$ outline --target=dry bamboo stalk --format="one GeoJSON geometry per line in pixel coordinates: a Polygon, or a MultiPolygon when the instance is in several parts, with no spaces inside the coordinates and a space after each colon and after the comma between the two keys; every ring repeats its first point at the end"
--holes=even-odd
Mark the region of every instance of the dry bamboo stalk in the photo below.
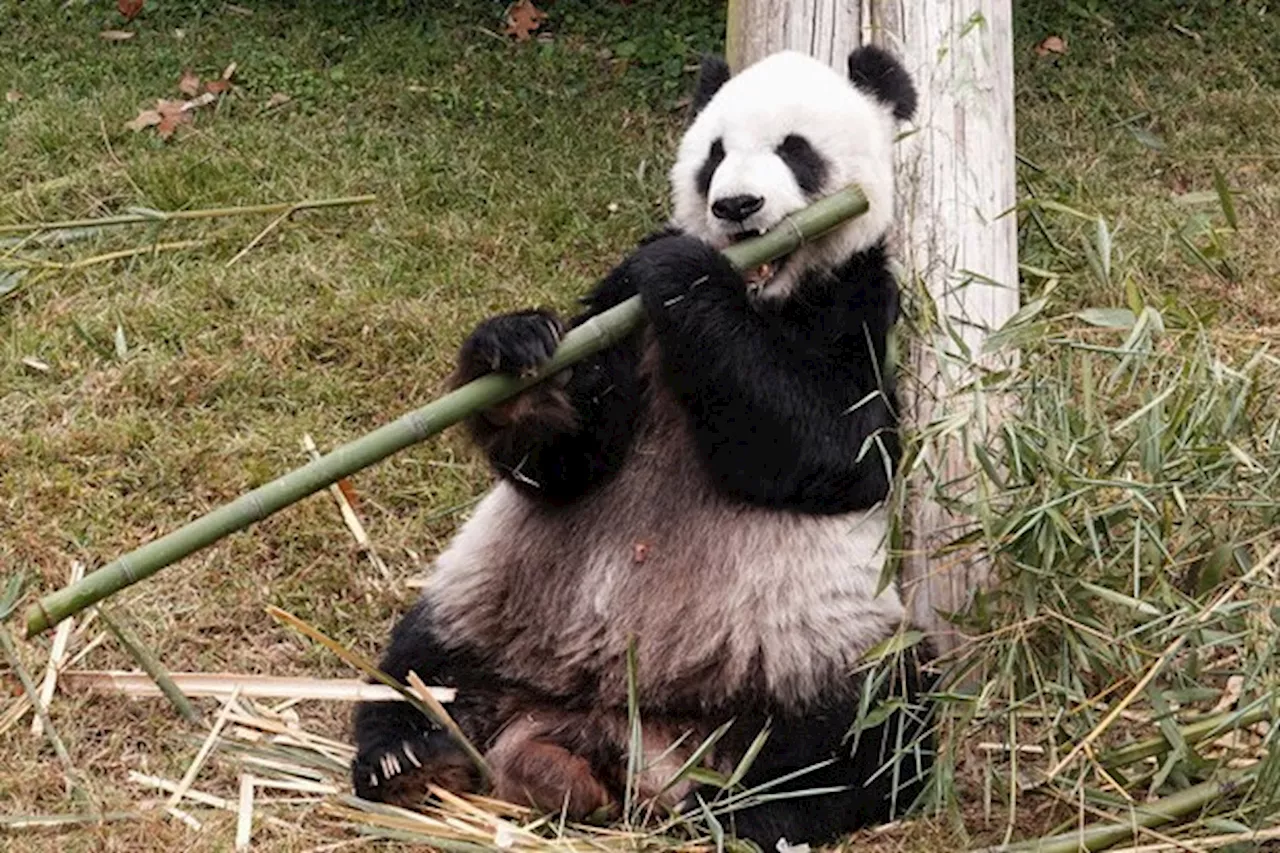
{"type": "Polygon", "coordinates": [[[226,700],[207,737],[201,746],[192,762],[167,802],[167,807],[173,808],[180,802],[186,790],[190,787],[213,748],[227,722],[228,717],[239,695],[238,691],[234,691],[226,700]]]}
{"type": "MultiPolygon", "coordinates": [[[[48,708],[54,696],[59,671],[66,654],[68,645],[75,623],[75,619],[69,619],[59,626],[51,645],[46,671],[38,692],[42,704],[48,708]]],[[[84,576],[85,566],[83,562],[74,559],[69,573],[70,583],[75,583],[84,576]]],[[[34,715],[30,731],[37,737],[42,736],[44,727],[42,716],[34,715]]]]}
{"type": "MultiPolygon", "coordinates": [[[[389,569],[376,551],[358,515],[338,483],[333,483],[328,488],[338,506],[344,522],[351,533],[360,549],[383,578],[389,580],[391,576],[389,569]]],[[[321,458],[321,453],[309,433],[303,435],[302,446],[313,461],[321,458]]]]}
{"type": "MultiPolygon", "coordinates": [[[[24,694],[0,716],[0,736],[21,720],[33,708],[28,696],[24,694]]],[[[75,666],[94,649],[105,642],[106,634],[99,633],[82,649],[65,662],[65,666],[60,668],[59,675],[65,680],[65,674],[70,666],[75,666]]],[[[94,619],[92,615],[81,623],[81,632],[94,619]]]]}
{"type": "Polygon", "coordinates": [[[250,845],[252,830],[254,786],[254,777],[244,773],[240,778],[237,825],[235,837],[235,850],[248,850],[250,845]]]}
{"type": "MultiPolygon", "coordinates": [[[[404,701],[403,695],[392,688],[355,679],[328,679],[186,672],[169,673],[175,684],[187,697],[227,697],[237,692],[245,698],[277,698],[326,700],[352,702],[379,701],[404,701]]],[[[162,695],[154,681],[144,673],[115,670],[64,671],[61,678],[65,686],[118,692],[135,697],[154,697],[162,695]]],[[[442,703],[452,702],[456,692],[451,688],[431,687],[431,695],[442,703]]]]}
{"type": "Polygon", "coordinates": [[[44,722],[44,733],[62,764],[72,790],[93,810],[97,810],[83,782],[83,778],[75,766],[65,745],[48,716],[47,710],[38,695],[38,690],[24,664],[10,634],[4,625],[0,623],[0,646],[9,660],[12,671],[16,674],[37,716],[44,722]]]}
{"type": "MultiPolygon", "coordinates": [[[[181,796],[198,804],[229,811],[235,811],[235,807],[230,800],[191,788],[187,788],[181,796]]],[[[128,775],[129,780],[138,784],[154,788],[172,794],[178,790],[178,783],[163,778],[140,773],[136,771],[130,771],[128,775]]]]}

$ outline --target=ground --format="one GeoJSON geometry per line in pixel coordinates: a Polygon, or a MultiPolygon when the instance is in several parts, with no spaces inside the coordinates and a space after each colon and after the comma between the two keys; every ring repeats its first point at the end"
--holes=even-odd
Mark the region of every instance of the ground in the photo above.
{"type": "MultiPolygon", "coordinates": [[[[682,94],[698,51],[718,46],[724,18],[718,3],[603,3],[591,11],[551,6],[543,37],[518,42],[504,33],[499,3],[150,3],[130,22],[109,3],[0,3],[0,288],[0,579],[22,573],[32,594],[62,586],[74,560],[95,567],[302,463],[304,433],[328,449],[438,395],[461,337],[490,312],[540,304],[571,311],[574,299],[665,215],[665,171],[683,120],[682,94]],[[274,218],[265,213],[71,235],[63,247],[24,243],[2,225],[111,215],[133,208],[187,210],[368,195],[377,202],[303,212],[256,239],[274,218]],[[232,88],[163,141],[154,129],[125,126],[159,98],[175,98],[185,69],[214,80],[233,62],[232,88]],[[103,253],[151,246],[161,247],[110,261],[103,253]],[[31,259],[84,265],[58,269],[31,259]]],[[[1132,305],[1135,293],[1173,317],[1194,315],[1232,334],[1222,340],[1240,349],[1280,337],[1280,92],[1280,23],[1258,2],[1015,4],[1020,197],[1054,202],[1025,215],[1023,256],[1029,293],[1054,269],[1061,309],[1132,305]],[[1111,268],[1088,263],[1099,242],[1094,224],[1070,212],[1106,217],[1111,268]]],[[[355,548],[329,494],[316,495],[132,588],[115,600],[169,669],[349,677],[346,665],[265,615],[267,604],[293,612],[349,647],[373,657],[413,593],[402,580],[422,572],[488,478],[459,434],[445,434],[351,478],[359,513],[391,575],[384,579],[355,548]]],[[[194,752],[191,737],[164,703],[61,693],[52,705],[52,720],[103,809],[132,809],[146,793],[125,781],[130,769],[178,779],[194,752]]],[[[0,733],[0,815],[74,812],[59,762],[24,720],[0,733]]],[[[232,816],[212,819],[201,834],[162,820],[57,833],[26,830],[3,839],[7,849],[229,849],[235,826],[232,816]]],[[[254,836],[263,849],[304,850],[344,836],[327,827],[292,833],[267,824],[254,836]]],[[[311,729],[344,738],[347,708],[313,703],[302,708],[311,729]]],[[[913,840],[882,840],[890,849],[954,849],[954,838],[936,826],[913,840]]],[[[84,666],[133,668],[132,660],[108,641],[84,666]]],[[[23,648],[28,667],[43,667],[45,639],[23,648]]],[[[0,696],[18,696],[15,676],[0,668],[0,696]]],[[[222,790],[233,778],[215,769],[201,787],[222,790]]]]}

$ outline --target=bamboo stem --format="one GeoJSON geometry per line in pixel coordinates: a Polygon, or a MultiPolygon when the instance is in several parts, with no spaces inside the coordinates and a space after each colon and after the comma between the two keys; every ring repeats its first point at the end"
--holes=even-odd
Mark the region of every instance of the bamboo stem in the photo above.
{"type": "Polygon", "coordinates": [[[187,697],[177,685],[159,659],[137,636],[124,618],[100,605],[97,609],[102,621],[164,695],[188,722],[199,724],[201,717],[187,697]]]}
{"type": "MultiPolygon", "coordinates": [[[[496,374],[485,375],[388,424],[250,492],[188,524],[121,557],[77,582],[40,599],[26,610],[26,630],[28,638],[51,627],[62,620],[206,546],[391,455],[436,434],[480,410],[500,402],[587,357],[618,342],[639,325],[644,313],[638,296],[588,320],[566,334],[550,362],[534,376],[522,378],[496,374]]],[[[851,186],[789,216],[763,236],[731,246],[723,254],[739,269],[753,267],[791,252],[839,224],[866,211],[867,202],[859,187],[851,186]]]]}
{"type": "Polygon", "coordinates": [[[151,223],[185,221],[218,218],[245,215],[290,213],[303,210],[369,204],[376,200],[376,195],[366,194],[346,197],[195,210],[173,211],[149,211],[104,217],[44,222],[22,223],[0,225],[0,235],[17,234],[89,227],[101,227],[151,223]]]}
{"type": "MultiPolygon", "coordinates": [[[[1274,718],[1276,697],[1267,697],[1248,710],[1223,713],[1190,724],[1180,729],[1183,740],[1190,746],[1209,738],[1246,728],[1274,718]]],[[[1144,759],[1164,754],[1174,747],[1162,736],[1123,746],[1101,756],[1098,762],[1105,767],[1122,767],[1144,759]]]]}
{"type": "Polygon", "coordinates": [[[1099,823],[1059,835],[981,849],[973,853],[1072,853],[1103,850],[1135,835],[1140,828],[1150,828],[1180,819],[1221,797],[1231,794],[1256,777],[1258,771],[1255,766],[1234,773],[1221,780],[1201,783],[1156,801],[1132,806],[1128,820],[1109,823],[1099,823]]]}

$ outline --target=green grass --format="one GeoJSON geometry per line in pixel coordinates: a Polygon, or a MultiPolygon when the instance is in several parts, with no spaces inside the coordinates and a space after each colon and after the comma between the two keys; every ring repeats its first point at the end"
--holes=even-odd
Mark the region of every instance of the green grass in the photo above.
{"type": "MultiPolygon", "coordinates": [[[[105,215],[134,206],[187,209],[375,193],[376,206],[309,212],[284,223],[235,264],[226,264],[270,222],[265,216],[115,231],[47,249],[0,243],[0,254],[68,261],[152,242],[201,238],[207,245],[21,280],[0,302],[0,575],[22,570],[35,591],[63,585],[73,559],[97,566],[301,463],[303,433],[332,448],[437,395],[462,335],[488,313],[540,303],[571,311],[574,299],[665,215],[665,174],[684,114],[677,105],[697,51],[717,45],[724,15],[716,4],[641,3],[552,6],[551,39],[511,45],[501,35],[500,6],[486,3],[254,4],[248,17],[217,1],[151,3],[135,23],[123,26],[111,3],[0,2],[0,90],[22,94],[0,102],[0,223],[105,215]],[[237,89],[166,143],[123,127],[141,108],[176,93],[184,67],[210,78],[234,60],[237,89]],[[98,32],[124,26],[137,36],[110,44],[98,32]]],[[[1119,458],[1145,479],[1131,493],[1153,499],[1160,512],[1135,516],[1173,550],[1123,562],[1133,525],[1117,524],[1103,560],[1082,576],[1097,588],[1149,594],[1157,606],[1218,588],[1159,583],[1224,542],[1261,547],[1278,523],[1265,492],[1252,508],[1205,500],[1195,524],[1161,527],[1176,502],[1165,482],[1195,482],[1191,495],[1235,499],[1267,479],[1232,467],[1224,439],[1274,465],[1275,361],[1261,361],[1241,409],[1251,420],[1227,422],[1240,385],[1204,371],[1213,356],[1236,368],[1280,333],[1280,213],[1279,27],[1262,3],[1022,3],[1014,10],[1026,294],[1058,284],[1046,313],[1021,331],[1030,355],[1017,389],[1041,395],[1019,423],[1017,447],[1057,476],[1038,480],[1034,465],[1004,483],[1017,497],[997,510],[1022,519],[1094,467],[1119,458]],[[1069,312],[1090,306],[1155,306],[1174,335],[1156,339],[1117,389],[1098,390],[1117,357],[1081,348],[1124,341],[1083,330],[1069,312]],[[1106,433],[1172,383],[1184,405],[1106,433]],[[1031,48],[1051,33],[1067,38],[1067,55],[1041,59],[1031,48]],[[1098,273],[1098,214],[1112,245],[1110,274],[1098,273]],[[1215,169],[1230,190],[1238,227],[1232,228],[1214,183],[1215,169]]],[[[172,669],[348,676],[342,665],[271,622],[263,608],[274,603],[370,656],[413,594],[398,581],[423,570],[488,477],[459,434],[449,434],[353,477],[360,513],[395,580],[384,582],[355,550],[330,498],[322,493],[175,566],[122,596],[142,636],[172,669]]],[[[143,794],[123,782],[128,768],[178,778],[192,750],[163,704],[59,695],[52,716],[105,808],[131,808],[143,794]]],[[[1098,489],[1015,532],[989,519],[1012,595],[992,602],[986,627],[1017,624],[1017,608],[1060,608],[1073,619],[1099,605],[1089,590],[1023,570],[1048,561],[1061,581],[1082,546],[1065,535],[1114,495],[1098,489]]],[[[50,812],[70,809],[56,759],[23,723],[0,737],[0,813],[50,812]]],[[[217,821],[200,837],[174,825],[30,836],[19,849],[227,848],[234,825],[217,821]]],[[[1037,691],[1046,703],[1078,703],[1099,688],[1100,670],[1046,688],[1023,681],[1063,639],[1027,629],[996,666],[1000,689],[1037,691]]],[[[1089,624],[1101,632],[1138,632],[1123,644],[1065,645],[1088,656],[1058,663],[1070,673],[1084,660],[1139,670],[1184,623],[1134,628],[1107,610],[1089,624]]],[[[1005,764],[978,762],[957,788],[971,837],[1002,836],[1005,764]],[[981,806],[983,783],[993,785],[995,817],[981,806]]],[[[959,835],[947,820],[932,823],[909,849],[955,849],[959,835]]],[[[254,835],[273,849],[301,849],[324,839],[261,826],[254,835]]],[[[347,708],[305,708],[308,720],[342,738],[347,708]]],[[[1088,730],[1097,713],[1062,728],[1029,723],[1026,743],[1088,730]]],[[[1244,655],[1260,685],[1273,676],[1258,645],[1244,655]]],[[[110,642],[87,666],[132,666],[110,642]]],[[[1007,722],[990,704],[979,724],[1007,722]]],[[[1266,625],[1213,624],[1225,633],[1266,625]]],[[[208,789],[234,780],[215,769],[208,789]]],[[[2,696],[15,682],[0,669],[2,696]]]]}

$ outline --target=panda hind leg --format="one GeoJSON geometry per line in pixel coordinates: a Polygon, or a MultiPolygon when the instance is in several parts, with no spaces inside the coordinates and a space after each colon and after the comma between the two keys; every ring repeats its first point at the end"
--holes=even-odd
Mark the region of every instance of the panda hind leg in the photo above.
{"type": "Polygon", "coordinates": [[[493,794],[496,798],[530,807],[545,813],[563,813],[569,820],[615,819],[620,813],[617,797],[601,777],[602,752],[609,739],[594,724],[591,715],[528,706],[514,714],[485,756],[493,772],[493,794]]]}
{"type": "MultiPolygon", "coordinates": [[[[479,789],[479,774],[462,748],[415,707],[404,701],[366,701],[356,706],[353,721],[356,756],[352,765],[352,781],[356,794],[361,798],[407,805],[420,801],[431,784],[461,793],[479,789]]],[[[491,733],[497,694],[478,685],[494,683],[494,675],[476,656],[444,643],[430,604],[423,598],[397,623],[379,669],[404,684],[410,672],[416,672],[425,682],[458,687],[458,693],[449,713],[473,743],[483,743],[491,733]]]]}

